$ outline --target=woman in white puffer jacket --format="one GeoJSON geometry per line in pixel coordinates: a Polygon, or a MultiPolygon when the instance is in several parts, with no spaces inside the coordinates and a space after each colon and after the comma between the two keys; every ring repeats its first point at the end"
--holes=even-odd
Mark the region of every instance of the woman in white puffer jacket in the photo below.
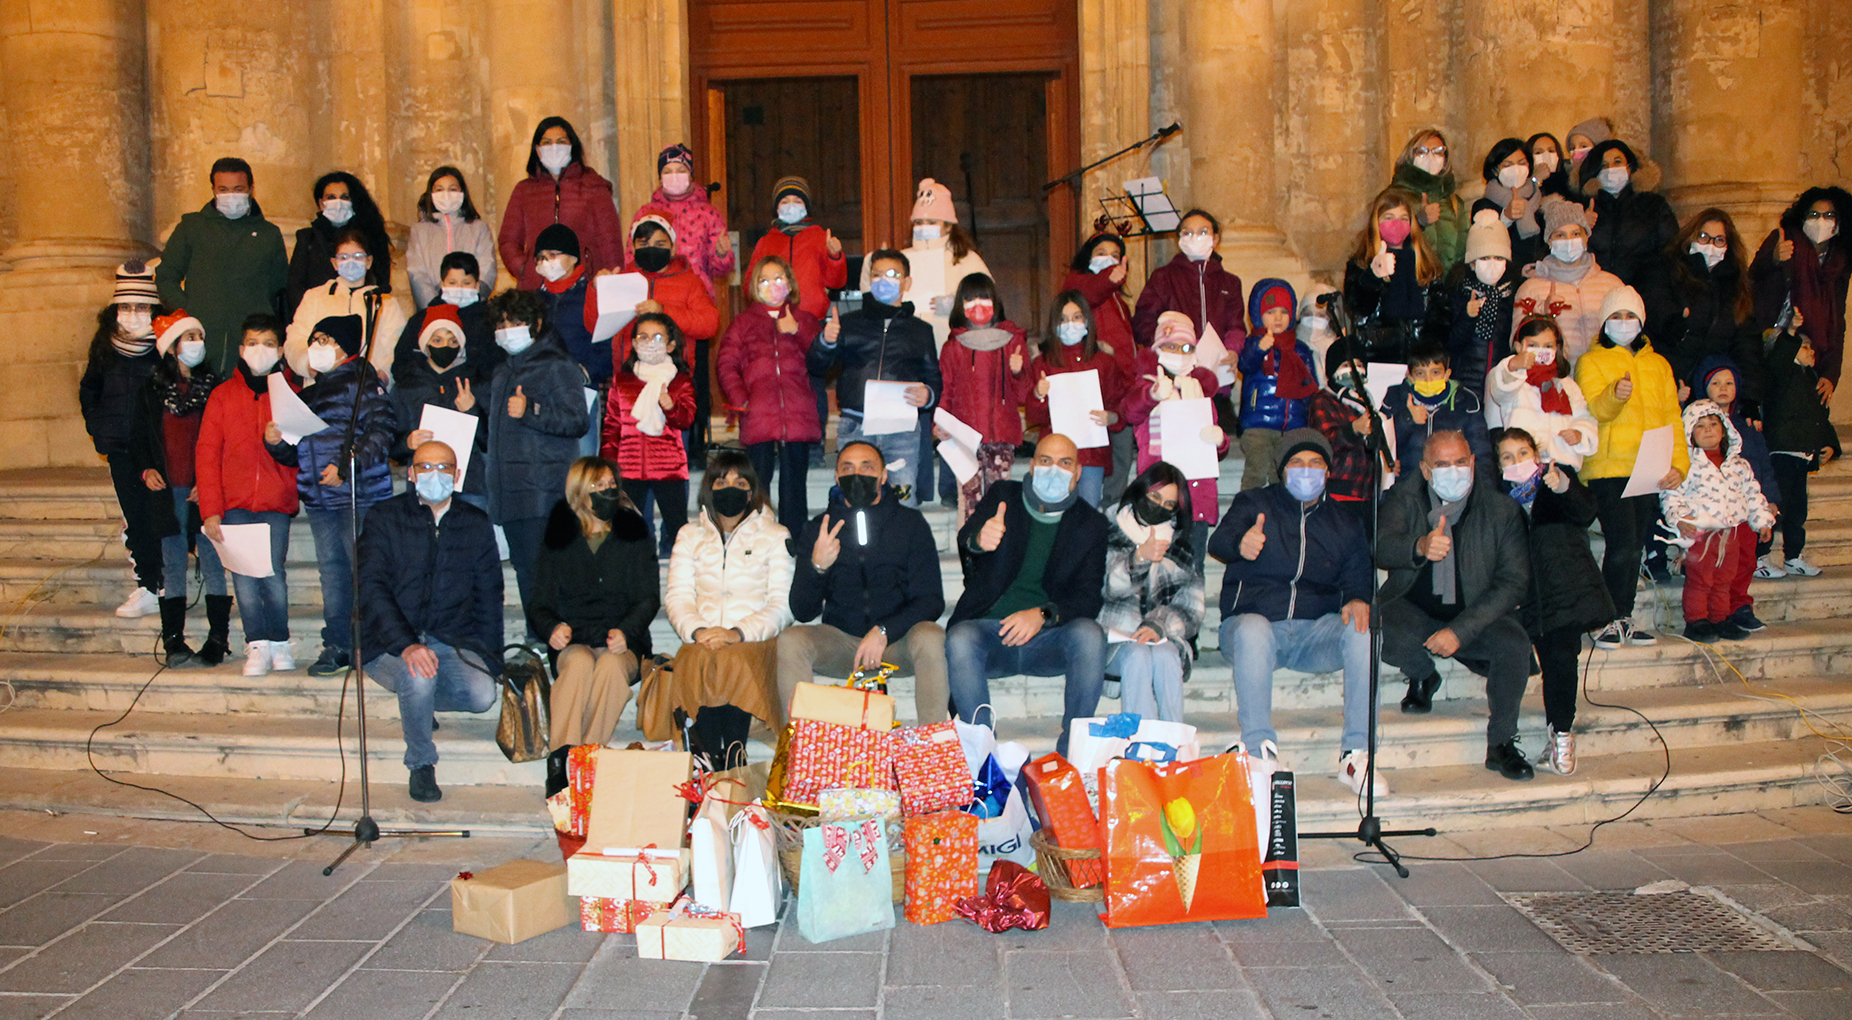
{"type": "Polygon", "coordinates": [[[795,564],[788,548],[789,531],[777,523],[763,484],[743,451],[718,448],[711,456],[699,488],[697,517],[678,532],[670,561],[664,602],[669,622],[683,642],[669,673],[657,672],[639,700],[639,723],[650,740],[666,739],[674,732],[676,708],[694,719],[697,743],[716,759],[725,759],[729,746],[744,742],[754,717],[773,726],[779,717],[775,672],[775,637],[794,620],[787,601],[795,564]]]}

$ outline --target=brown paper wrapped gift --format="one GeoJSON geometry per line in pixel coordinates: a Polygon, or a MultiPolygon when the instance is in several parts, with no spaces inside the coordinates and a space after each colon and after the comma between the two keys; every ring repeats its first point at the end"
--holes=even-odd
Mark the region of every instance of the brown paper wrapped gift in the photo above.
{"type": "Polygon", "coordinates": [[[567,862],[569,892],[574,896],[626,900],[637,900],[665,904],[672,902],[689,883],[691,855],[689,850],[638,850],[610,855],[596,852],[589,844],[586,849],[572,856],[567,862]]]}
{"type": "Polygon", "coordinates": [[[810,719],[842,725],[885,732],[891,729],[895,714],[895,699],[889,695],[859,691],[844,687],[799,682],[794,693],[790,713],[792,719],[810,719]]]}
{"type": "Polygon", "coordinates": [[[566,865],[559,863],[546,863],[530,860],[518,860],[480,872],[463,872],[451,882],[454,931],[512,945],[579,921],[580,902],[567,893],[566,865]]]}
{"type": "Polygon", "coordinates": [[[607,747],[598,749],[585,845],[588,852],[599,853],[606,848],[680,848],[684,841],[688,803],[677,790],[692,778],[691,756],[687,752],[622,750],[607,747]]]}

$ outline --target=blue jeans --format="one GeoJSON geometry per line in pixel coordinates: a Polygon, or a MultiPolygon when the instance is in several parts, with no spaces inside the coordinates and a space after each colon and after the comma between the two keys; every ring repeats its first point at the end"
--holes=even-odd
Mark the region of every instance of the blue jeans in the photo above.
{"type": "MultiPolygon", "coordinates": [[[[323,604],[324,625],[320,634],[324,649],[350,655],[354,649],[352,629],[354,541],[351,520],[352,508],[345,507],[335,510],[306,509],[315,542],[323,604]]],[[[358,512],[363,525],[368,507],[362,506],[358,512]]]]}
{"type": "MultiPolygon", "coordinates": [[[[859,412],[844,411],[839,418],[838,431],[838,448],[839,452],[848,442],[858,440],[872,443],[880,450],[884,461],[888,464],[888,484],[896,488],[905,487],[914,490],[920,456],[917,431],[910,429],[895,433],[869,437],[862,433],[863,417],[859,412]],[[898,462],[904,462],[897,468],[891,466],[898,462]]],[[[917,508],[920,502],[918,491],[910,491],[908,497],[902,500],[903,505],[917,508]]]]}
{"type": "Polygon", "coordinates": [[[1094,716],[1099,701],[1105,673],[1105,632],[1094,619],[1078,619],[1053,628],[1045,627],[1026,643],[1015,647],[1005,646],[999,633],[1001,622],[996,619],[964,620],[947,631],[945,641],[948,685],[960,720],[970,723],[979,707],[990,703],[989,677],[1017,675],[1067,677],[1062,726],[1055,750],[1065,755],[1072,719],[1094,716]]]}
{"type": "Polygon", "coordinates": [[[1344,670],[1343,729],[1340,751],[1367,749],[1371,639],[1367,629],[1360,633],[1334,612],[1315,619],[1270,620],[1257,614],[1245,613],[1224,618],[1219,630],[1222,654],[1233,668],[1239,722],[1248,751],[1256,754],[1262,740],[1278,740],[1271,722],[1272,674],[1277,667],[1308,673],[1325,673],[1344,670]]]}
{"type": "MultiPolygon", "coordinates": [[[[161,538],[164,590],[169,597],[188,598],[187,588],[189,497],[192,488],[172,487],[170,491],[180,528],[179,534],[161,538]]],[[[196,548],[206,594],[220,596],[227,594],[226,578],[216,548],[208,539],[201,536],[196,539],[196,548]]]]}
{"type": "Polygon", "coordinates": [[[237,508],[227,508],[221,522],[228,525],[262,523],[270,525],[272,576],[257,579],[234,573],[233,583],[246,641],[288,641],[290,637],[287,579],[285,569],[289,541],[290,515],[273,511],[258,512],[237,508]]]}
{"type": "Polygon", "coordinates": [[[1121,710],[1164,721],[1181,722],[1183,718],[1183,673],[1180,653],[1176,645],[1167,640],[1151,644],[1125,642],[1114,645],[1106,671],[1119,676],[1121,683],[1121,710]]]}
{"type": "Polygon", "coordinates": [[[1079,498],[1096,509],[1100,508],[1102,498],[1106,469],[1099,466],[1082,466],[1077,487],[1079,498]]]}
{"type": "Polygon", "coordinates": [[[365,668],[370,677],[398,697],[403,735],[406,746],[404,762],[408,770],[437,764],[438,756],[432,737],[434,711],[485,712],[497,702],[496,680],[476,653],[465,651],[421,635],[421,643],[435,654],[439,662],[435,677],[415,677],[399,655],[380,654],[367,661],[365,668]]]}

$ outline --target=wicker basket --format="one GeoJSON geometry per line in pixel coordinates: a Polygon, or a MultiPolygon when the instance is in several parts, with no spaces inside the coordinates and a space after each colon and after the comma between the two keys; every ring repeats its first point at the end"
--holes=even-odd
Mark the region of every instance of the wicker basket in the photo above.
{"type": "MultiPolygon", "coordinates": [[[[768,809],[768,815],[774,825],[778,854],[784,876],[793,893],[797,892],[800,878],[804,831],[820,824],[820,818],[813,814],[807,815],[791,814],[768,809]]],[[[905,873],[905,850],[897,845],[890,832],[889,837],[889,857],[892,885],[892,902],[899,904],[904,903],[905,873]]]]}
{"type": "Polygon", "coordinates": [[[1038,861],[1037,872],[1052,897],[1065,901],[1098,903],[1104,900],[1104,887],[1076,888],[1069,883],[1066,862],[1072,860],[1097,860],[1101,858],[1101,849],[1069,849],[1055,845],[1048,841],[1041,829],[1031,834],[1030,842],[1038,861]]]}

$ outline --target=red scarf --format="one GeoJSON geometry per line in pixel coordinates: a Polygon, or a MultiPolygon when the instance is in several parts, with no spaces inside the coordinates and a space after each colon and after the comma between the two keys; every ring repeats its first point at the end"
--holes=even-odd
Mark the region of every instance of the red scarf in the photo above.
{"type": "Polygon", "coordinates": [[[563,293],[574,285],[585,272],[585,262],[579,262],[568,274],[557,281],[548,281],[542,278],[542,285],[549,293],[556,294],[563,293]]]}
{"type": "Polygon", "coordinates": [[[1534,365],[1527,370],[1526,382],[1539,391],[1542,412],[1567,415],[1573,413],[1571,404],[1562,388],[1556,373],[1556,365],[1534,365]]]}
{"type": "Polygon", "coordinates": [[[1317,386],[1305,363],[1290,346],[1296,344],[1296,335],[1289,332],[1273,336],[1274,346],[1266,354],[1263,360],[1263,372],[1270,375],[1277,374],[1276,396],[1285,399],[1306,399],[1316,391],[1317,386]]]}

